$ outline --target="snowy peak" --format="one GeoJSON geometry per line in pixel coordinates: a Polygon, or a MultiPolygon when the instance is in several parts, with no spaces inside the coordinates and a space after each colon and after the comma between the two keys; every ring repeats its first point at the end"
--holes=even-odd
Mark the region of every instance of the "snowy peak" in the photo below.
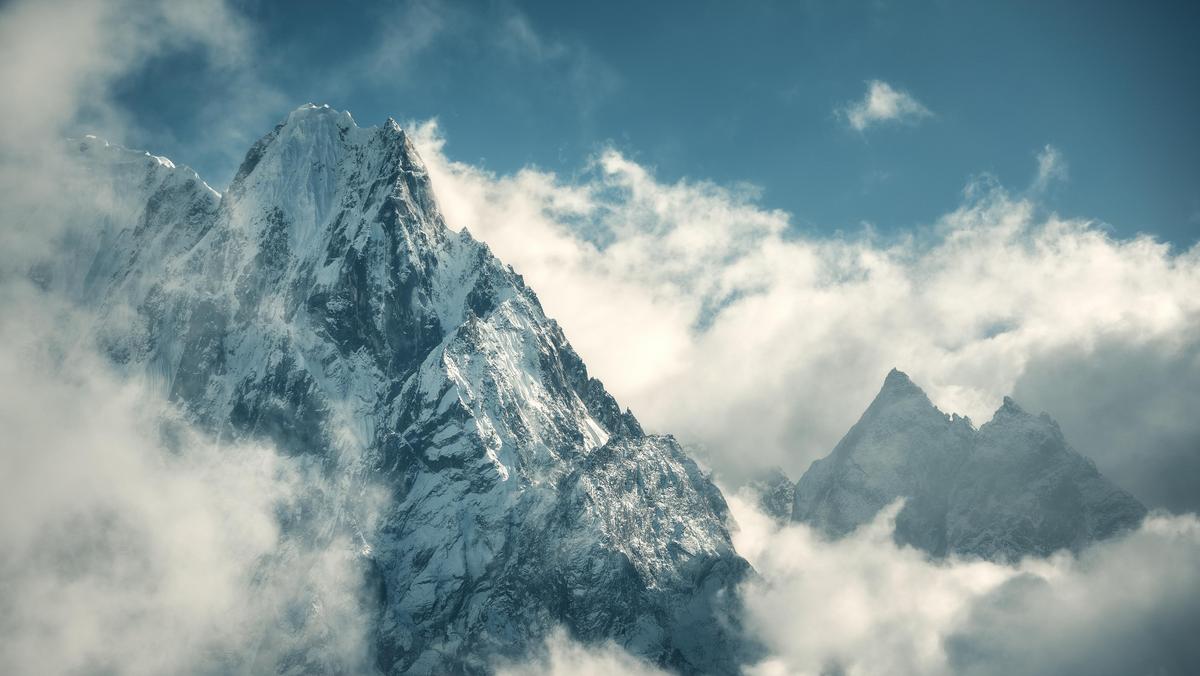
{"type": "Polygon", "coordinates": [[[927,522],[939,508],[940,495],[955,469],[961,463],[973,432],[966,418],[948,416],[936,408],[922,390],[903,373],[894,369],[886,377],[882,389],[863,415],[827,457],[816,461],[797,483],[792,514],[793,519],[818,524],[831,534],[841,536],[873,518],[878,511],[900,496],[929,495],[929,501],[913,500],[898,517],[898,530],[907,533],[905,540],[936,550],[942,546],[938,529],[927,522]],[[909,525],[909,516],[921,515],[909,525]]]}
{"type": "Polygon", "coordinates": [[[342,128],[347,128],[356,126],[349,111],[338,111],[332,108],[327,104],[318,105],[310,102],[301,106],[290,112],[285,120],[284,125],[295,125],[303,123],[316,121],[317,124],[326,124],[331,122],[342,128]]]}
{"type": "Polygon", "coordinates": [[[382,127],[359,128],[349,113],[309,104],[295,110],[271,132],[258,141],[245,158],[231,186],[231,208],[235,209],[252,196],[254,202],[243,209],[271,207],[297,235],[298,241],[307,241],[324,232],[332,234],[346,211],[372,216],[393,207],[405,215],[398,222],[425,226],[434,230],[425,236],[440,236],[444,226],[433,199],[425,167],[409,137],[391,120],[382,127]]]}
{"type": "Polygon", "coordinates": [[[1102,477],[1091,462],[1070,448],[1056,423],[1046,415],[1033,416],[1007,396],[991,420],[976,431],[964,417],[942,415],[904,374],[894,370],[887,376],[881,393],[828,457],[815,462],[797,484],[792,519],[809,523],[838,537],[869,521],[883,507],[900,498],[907,500],[896,520],[895,540],[940,555],[954,554],[1006,560],[1032,554],[1045,555],[1062,548],[1078,550],[1094,539],[1106,537],[1138,524],[1146,508],[1102,477]]]}
{"type": "Polygon", "coordinates": [[[63,166],[61,196],[55,206],[55,219],[59,221],[61,237],[52,257],[32,263],[32,275],[43,288],[64,292],[70,297],[90,305],[127,301],[126,291],[138,297],[136,289],[167,260],[193,246],[213,219],[222,198],[191,169],[145,151],[132,150],[90,135],[65,141],[68,161],[63,166]],[[125,287],[120,298],[111,296],[113,287],[125,287]]]}
{"type": "Polygon", "coordinates": [[[1031,416],[1027,412],[1016,403],[1014,399],[1009,396],[1004,396],[1002,403],[993,416],[993,420],[1004,418],[1025,418],[1031,416]]]}
{"type": "Polygon", "coordinates": [[[879,396],[898,397],[907,395],[916,396],[925,396],[924,392],[917,386],[912,381],[907,374],[901,371],[896,368],[892,368],[886,376],[879,396]]]}
{"type": "Polygon", "coordinates": [[[835,451],[843,453],[865,440],[875,440],[874,448],[879,452],[875,460],[889,458],[893,461],[899,461],[900,457],[892,457],[898,453],[905,453],[915,444],[897,443],[899,439],[915,435],[922,438],[947,435],[956,436],[970,430],[970,421],[959,416],[945,414],[934,405],[924,391],[904,373],[893,368],[887,375],[879,392],[863,414],[859,421],[835,451]]]}
{"type": "Polygon", "coordinates": [[[1070,446],[1056,422],[1045,413],[1036,416],[1024,411],[1007,397],[995,416],[978,431],[970,461],[957,475],[946,516],[947,536],[955,551],[1003,560],[1028,555],[1044,556],[1060,549],[1078,551],[1094,540],[1110,537],[1137,525],[1147,512],[1144,506],[1128,493],[1109,482],[1089,460],[1070,446]]]}
{"type": "Polygon", "coordinates": [[[1060,453],[1076,453],[1070,447],[1057,423],[1046,413],[1035,415],[1024,410],[1010,397],[1006,396],[990,421],[981,426],[977,436],[982,440],[1001,440],[999,445],[1012,448],[1014,452],[1031,452],[1035,449],[1052,449],[1060,453]]]}
{"type": "Polygon", "coordinates": [[[879,425],[887,425],[887,420],[894,420],[896,424],[900,425],[917,418],[924,418],[935,424],[942,419],[950,420],[950,418],[937,409],[923,390],[912,381],[907,374],[894,368],[887,374],[879,392],[867,409],[863,416],[863,420],[877,420],[879,425]]]}
{"type": "Polygon", "coordinates": [[[209,199],[217,200],[221,195],[200,178],[196,172],[187,166],[178,166],[167,157],[154,155],[146,151],[129,149],[90,134],[76,139],[66,139],[78,156],[87,171],[107,182],[121,182],[127,185],[143,187],[160,186],[165,183],[192,184],[203,189],[209,199]]]}
{"type": "MultiPolygon", "coordinates": [[[[125,368],[162,388],[189,421],[227,440],[264,440],[338,478],[338,490],[305,510],[337,523],[313,533],[304,522],[288,524],[284,538],[333,539],[341,535],[365,545],[350,552],[371,575],[370,609],[378,667],[385,673],[485,673],[496,655],[520,656],[562,625],[582,640],[615,641],[649,660],[689,671],[736,673],[748,642],[730,622],[748,566],[733,550],[720,493],[669,437],[649,437],[586,367],[521,278],[467,233],[445,227],[426,170],[410,139],[392,119],[376,128],[359,128],[349,114],[309,103],[293,111],[249,151],[227,193],[218,198],[143,189],[143,175],[117,172],[109,177],[126,208],[87,248],[80,248],[80,288],[104,296],[96,307],[134,307],[137,317],[115,313],[105,319],[120,349],[112,352],[125,368]],[[384,505],[366,505],[364,495],[389,495],[384,505]]],[[[144,155],[138,169],[161,174],[179,171],[144,155]]]]}

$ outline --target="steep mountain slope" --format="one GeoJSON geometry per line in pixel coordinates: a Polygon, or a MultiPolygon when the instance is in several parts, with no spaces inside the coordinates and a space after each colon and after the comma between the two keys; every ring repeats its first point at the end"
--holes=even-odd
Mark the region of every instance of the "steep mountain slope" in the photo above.
{"type": "Polygon", "coordinates": [[[833,536],[841,536],[873,518],[881,508],[901,497],[906,501],[896,520],[895,539],[938,556],[951,554],[1007,561],[1026,555],[1045,555],[1064,548],[1077,551],[1090,542],[1138,524],[1147,510],[1134,498],[1105,480],[1090,461],[1072,449],[1052,419],[1028,414],[1007,398],[992,420],[976,431],[965,417],[943,415],[906,375],[894,369],[866,412],[828,456],[813,463],[797,484],[792,519],[812,524],[833,536]]]}
{"type": "MultiPolygon", "coordinates": [[[[750,569],[731,547],[722,495],[670,437],[647,435],[593,377],[518,274],[495,259],[485,245],[444,225],[423,164],[406,134],[391,119],[381,128],[359,128],[347,113],[310,105],[296,110],[251,149],[227,193],[219,197],[188,171],[150,157],[84,142],[79,158],[124,204],[75,250],[87,263],[38,270],[41,279],[101,308],[98,329],[115,361],[161,388],[199,425],[225,438],[268,440],[290,455],[312,459],[339,489],[317,496],[288,526],[305,537],[332,538],[304,514],[336,514],[335,531],[358,539],[367,610],[375,618],[375,665],[386,673],[483,672],[497,655],[521,655],[558,624],[584,640],[610,639],[655,662],[687,671],[732,673],[750,652],[736,625],[736,587],[750,569]],[[365,497],[381,490],[382,506],[365,497]]],[[[288,666],[301,671],[328,671],[334,667],[297,654],[288,666]]]]}

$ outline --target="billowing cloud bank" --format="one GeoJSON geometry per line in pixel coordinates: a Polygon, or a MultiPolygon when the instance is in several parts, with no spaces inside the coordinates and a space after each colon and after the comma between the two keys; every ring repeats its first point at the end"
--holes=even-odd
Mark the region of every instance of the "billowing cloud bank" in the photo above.
{"type": "MultiPolygon", "coordinates": [[[[1155,513],[1136,531],[1094,546],[1076,557],[1064,552],[1048,559],[1029,559],[1014,565],[958,560],[934,561],[918,550],[897,546],[891,537],[899,502],[881,512],[875,520],[841,540],[829,541],[803,524],[782,525],[757,510],[755,496],[743,491],[730,496],[737,548],[755,567],[760,576],[744,586],[746,625],[763,644],[770,656],[746,669],[747,676],[875,676],[1004,676],[1011,674],[1082,676],[1141,674],[1188,675],[1200,669],[1200,648],[1193,639],[1200,624],[1200,518],[1155,513]]],[[[500,674],[661,674],[612,646],[584,647],[560,633],[549,638],[542,652],[523,663],[501,665],[500,674]]]]}
{"type": "Polygon", "coordinates": [[[748,495],[730,499],[739,526],[734,543],[763,577],[747,586],[748,620],[774,655],[749,671],[760,676],[808,674],[996,674],[1185,674],[1200,668],[1200,649],[1192,638],[1200,623],[1200,521],[1194,516],[1153,515],[1137,532],[1092,547],[1077,558],[1068,554],[1006,566],[979,561],[930,561],[920,551],[895,546],[891,534],[899,504],[880,513],[876,520],[840,541],[827,541],[804,525],[781,526],[755,510],[748,495]]]}
{"type": "Polygon", "coordinates": [[[668,676],[668,672],[663,671],[634,657],[612,644],[589,646],[574,641],[561,629],[551,634],[535,654],[520,662],[501,662],[495,665],[496,676],[607,676],[617,674],[628,676],[668,676]]]}
{"type": "Polygon", "coordinates": [[[13,103],[0,130],[0,631],[0,674],[75,674],[256,673],[281,665],[363,673],[371,664],[369,619],[359,603],[364,576],[356,544],[337,534],[333,508],[338,486],[308,463],[259,445],[223,443],[191,428],[147,379],[120,373],[97,351],[92,313],[29,283],[27,274],[33,261],[62,254],[56,247],[78,227],[95,227],[100,219],[128,217],[129,209],[86,177],[64,148],[63,138],[101,130],[115,140],[140,137],[111,96],[116,82],[163,55],[188,51],[239,83],[252,43],[246,22],[221,0],[182,4],[133,0],[13,3],[0,7],[0,88],[13,103]]]}
{"type": "Polygon", "coordinates": [[[1062,416],[1068,437],[1122,483],[1152,504],[1195,510],[1200,496],[1160,490],[1162,478],[1184,471],[1195,477],[1200,449],[1200,422],[1194,416],[1157,414],[1163,398],[1128,389],[1121,378],[1102,378],[1097,372],[1123,373],[1151,359],[1172,392],[1200,392],[1195,346],[1200,338],[1200,248],[1178,253],[1149,236],[1116,240],[1099,224],[1044,213],[1033,194],[1013,194],[984,176],[967,187],[961,205],[926,228],[887,238],[871,232],[825,238],[797,235],[785,213],[760,207],[752,190],[692,181],[662,183],[645,167],[614,151],[601,152],[584,174],[570,180],[534,168],[503,177],[449,159],[435,123],[415,128],[450,226],[467,228],[526,277],[595,373],[654,430],[669,431],[700,447],[719,471],[735,464],[782,465],[794,478],[831,448],[867,405],[893,365],[913,375],[940,407],[985,423],[1004,395],[1017,391],[1029,407],[1062,416]],[[1102,407],[1120,408],[1121,433],[1102,407]],[[1087,369],[1053,369],[1071,360],[1087,369]]]}
{"type": "Polygon", "coordinates": [[[0,465],[0,634],[0,672],[18,674],[120,673],[125,674],[212,673],[270,670],[276,664],[332,665],[353,671],[370,664],[368,617],[357,603],[364,579],[353,542],[319,535],[333,530],[334,510],[313,511],[325,505],[333,488],[315,466],[260,446],[220,444],[190,429],[151,388],[119,376],[90,348],[87,313],[11,280],[0,287],[0,427],[4,431],[0,465]]]}

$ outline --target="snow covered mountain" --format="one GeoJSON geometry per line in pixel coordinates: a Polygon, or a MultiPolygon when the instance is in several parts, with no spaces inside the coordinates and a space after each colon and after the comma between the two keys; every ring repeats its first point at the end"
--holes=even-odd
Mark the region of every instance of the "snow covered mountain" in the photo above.
{"type": "Polygon", "coordinates": [[[792,519],[812,524],[833,536],[842,536],[871,519],[884,507],[900,497],[906,501],[896,520],[895,540],[937,555],[975,556],[996,560],[1011,560],[1026,555],[1046,555],[1061,549],[1077,551],[1090,542],[1138,525],[1147,509],[1100,474],[1092,462],[1072,449],[1048,415],[1032,416],[1007,397],[991,421],[976,430],[967,418],[941,413],[906,375],[893,369],[873,403],[828,456],[814,462],[796,485],[792,519]]]}
{"type": "MultiPolygon", "coordinates": [[[[558,625],[583,641],[612,640],[637,655],[686,672],[731,673],[754,652],[737,629],[737,586],[750,571],[731,546],[724,497],[669,436],[648,435],[588,371],[521,277],[468,234],[445,227],[419,154],[396,122],[362,129],[345,112],[309,105],[297,109],[250,150],[226,194],[218,196],[189,169],[88,138],[77,143],[79,161],[116,206],[70,241],[70,256],[34,272],[43,285],[63,290],[98,310],[97,332],[114,363],[161,388],[194,423],[225,439],[262,439],[317,466],[339,489],[317,496],[289,527],[308,538],[333,538],[308,513],[334,515],[333,531],[352,534],[365,583],[362,602],[374,619],[374,666],[386,674],[485,671],[496,656],[521,656],[558,625]],[[364,496],[386,494],[381,508],[364,496]]],[[[301,650],[287,659],[292,670],[322,672],[339,669],[301,650]]],[[[300,624],[322,623],[319,598],[300,624]]]]}

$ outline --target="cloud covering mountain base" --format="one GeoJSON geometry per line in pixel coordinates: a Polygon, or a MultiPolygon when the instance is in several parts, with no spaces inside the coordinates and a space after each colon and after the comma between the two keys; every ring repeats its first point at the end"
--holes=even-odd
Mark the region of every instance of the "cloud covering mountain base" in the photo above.
{"type": "Polygon", "coordinates": [[[287,665],[351,671],[371,668],[367,615],[359,602],[364,577],[352,542],[333,534],[335,513],[327,504],[328,480],[310,463],[282,456],[264,445],[221,443],[192,429],[154,389],[122,377],[91,348],[88,314],[32,287],[10,281],[0,286],[0,380],[0,429],[4,429],[4,452],[0,454],[0,528],[5,543],[0,558],[0,622],[6,640],[0,646],[0,672],[57,674],[109,671],[126,674],[223,673],[287,665]]]}
{"type": "Polygon", "coordinates": [[[735,534],[735,546],[759,571],[761,579],[748,585],[748,617],[774,655],[749,671],[762,676],[802,674],[1071,674],[1190,673],[1200,666],[1200,652],[1191,638],[1200,621],[1200,521],[1194,516],[1152,515],[1137,531],[1093,546],[1076,558],[1065,552],[1047,559],[1029,558],[1012,567],[978,560],[932,560],[917,549],[896,546],[891,538],[899,502],[844,539],[829,541],[804,524],[783,525],[757,511],[752,496],[742,492],[729,501],[739,527],[735,534]]]}

